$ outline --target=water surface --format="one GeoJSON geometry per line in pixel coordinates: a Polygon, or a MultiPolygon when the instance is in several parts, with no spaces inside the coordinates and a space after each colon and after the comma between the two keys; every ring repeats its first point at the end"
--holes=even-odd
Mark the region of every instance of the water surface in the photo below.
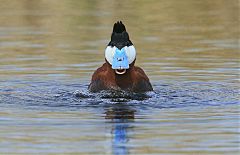
{"type": "Polygon", "coordinates": [[[36,0],[10,1],[2,0],[0,8],[0,154],[146,154],[218,154],[239,154],[239,29],[239,2],[234,0],[230,2],[222,0],[200,1],[189,0],[181,1],[175,0],[167,1],[163,0],[137,1],[78,1],[36,0]],[[113,23],[120,19],[125,23],[131,39],[137,50],[137,58],[136,65],[141,66],[149,77],[155,91],[144,94],[138,94],[122,92],[103,92],[95,94],[88,92],[87,88],[93,71],[104,62],[104,50],[110,38],[113,23]]]}

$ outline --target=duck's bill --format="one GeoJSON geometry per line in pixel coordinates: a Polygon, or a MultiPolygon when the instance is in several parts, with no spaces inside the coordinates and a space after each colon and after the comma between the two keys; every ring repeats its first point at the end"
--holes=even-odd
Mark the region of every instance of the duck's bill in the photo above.
{"type": "Polygon", "coordinates": [[[121,75],[126,73],[126,69],[115,69],[115,73],[121,75]]]}
{"type": "Polygon", "coordinates": [[[127,56],[124,49],[118,50],[120,49],[116,49],[113,57],[112,65],[112,69],[117,70],[117,72],[121,73],[125,73],[125,71],[123,71],[129,68],[128,56],[127,58],[127,56]]]}

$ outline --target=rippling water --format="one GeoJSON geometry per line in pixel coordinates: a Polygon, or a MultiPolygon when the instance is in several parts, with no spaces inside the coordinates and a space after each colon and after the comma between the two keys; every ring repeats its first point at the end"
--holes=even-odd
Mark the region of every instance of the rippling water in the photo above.
{"type": "Polygon", "coordinates": [[[157,0],[143,1],[78,1],[36,0],[10,1],[2,0],[0,8],[0,154],[165,154],[239,154],[239,35],[239,8],[238,1],[208,0],[199,1],[189,0],[181,1],[175,0],[169,1],[157,0]],[[150,79],[155,91],[144,94],[140,94],[121,92],[112,92],[90,93],[87,89],[93,71],[103,63],[104,59],[103,51],[110,38],[113,23],[119,20],[123,21],[137,50],[137,65],[143,67],[150,79]]]}

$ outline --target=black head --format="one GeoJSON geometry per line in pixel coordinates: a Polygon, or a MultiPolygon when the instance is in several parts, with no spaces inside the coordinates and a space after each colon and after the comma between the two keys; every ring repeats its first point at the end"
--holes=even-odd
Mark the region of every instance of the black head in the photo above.
{"type": "Polygon", "coordinates": [[[112,35],[111,36],[111,40],[108,45],[109,46],[114,47],[112,46],[116,46],[119,49],[121,50],[124,46],[129,46],[133,45],[129,38],[129,36],[123,23],[121,22],[123,21],[118,21],[118,22],[114,24],[113,29],[112,35]]]}

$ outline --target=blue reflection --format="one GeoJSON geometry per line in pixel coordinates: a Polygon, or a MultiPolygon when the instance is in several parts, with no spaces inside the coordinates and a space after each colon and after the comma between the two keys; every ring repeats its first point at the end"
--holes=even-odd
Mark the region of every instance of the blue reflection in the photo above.
{"type": "Polygon", "coordinates": [[[127,145],[128,139],[127,130],[129,126],[128,124],[122,123],[115,123],[115,127],[114,125],[112,136],[113,136],[112,145],[112,147],[114,155],[127,155],[128,153],[128,149],[126,143],[127,145]]]}
{"type": "Polygon", "coordinates": [[[131,124],[133,122],[134,118],[134,112],[136,112],[128,107],[121,105],[116,106],[118,107],[112,107],[106,111],[106,119],[111,119],[112,127],[112,133],[111,131],[112,137],[112,151],[114,155],[128,155],[129,153],[129,149],[128,145],[129,137],[128,132],[131,128],[131,131],[133,128],[131,124]]]}

